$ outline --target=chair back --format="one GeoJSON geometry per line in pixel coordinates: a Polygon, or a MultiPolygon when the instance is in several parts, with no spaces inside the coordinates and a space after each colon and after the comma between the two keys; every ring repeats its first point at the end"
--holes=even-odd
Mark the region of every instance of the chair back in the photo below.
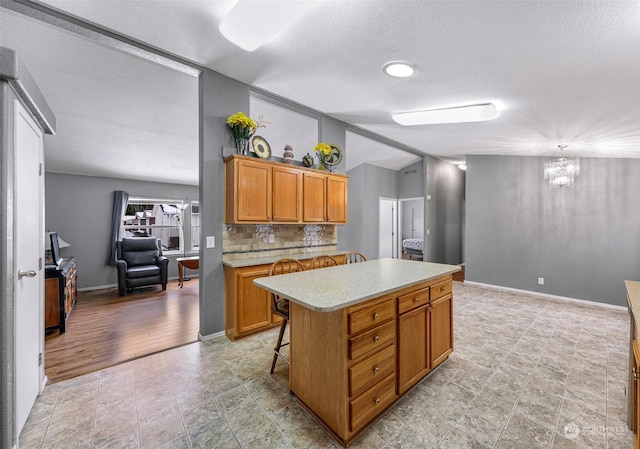
{"type": "MultiPolygon", "coordinates": [[[[301,271],[305,271],[304,267],[298,260],[289,258],[284,258],[276,261],[271,265],[269,272],[269,276],[271,276],[289,273],[301,271]]],[[[271,293],[272,303],[272,308],[273,312],[287,319],[289,318],[289,301],[274,293],[271,293]]]]}
{"type": "Polygon", "coordinates": [[[157,265],[159,256],[162,256],[162,247],[160,239],[154,238],[124,238],[116,243],[117,259],[125,260],[130,267],[148,265],[157,265]]]}
{"type": "Polygon", "coordinates": [[[366,257],[361,253],[359,252],[354,251],[346,254],[345,253],[344,259],[344,263],[346,264],[362,262],[367,261],[366,257]]]}
{"type": "Polygon", "coordinates": [[[333,257],[324,255],[314,257],[311,261],[311,269],[325,268],[326,267],[339,265],[337,261],[333,257]]]}

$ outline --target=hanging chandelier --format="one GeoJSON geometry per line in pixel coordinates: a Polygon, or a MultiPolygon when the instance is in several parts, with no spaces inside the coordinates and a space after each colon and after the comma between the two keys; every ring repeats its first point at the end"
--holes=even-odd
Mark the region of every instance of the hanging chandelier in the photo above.
{"type": "Polygon", "coordinates": [[[544,167],[544,179],[549,181],[549,183],[552,188],[565,187],[565,186],[569,187],[573,186],[575,178],[580,175],[580,162],[578,157],[570,158],[563,156],[563,150],[569,146],[567,145],[557,145],[560,150],[560,158],[545,162],[544,167]]]}

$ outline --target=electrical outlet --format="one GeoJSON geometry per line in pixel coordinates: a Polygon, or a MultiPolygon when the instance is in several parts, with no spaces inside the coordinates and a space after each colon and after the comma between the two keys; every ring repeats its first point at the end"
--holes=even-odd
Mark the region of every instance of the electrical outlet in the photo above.
{"type": "Polygon", "coordinates": [[[275,241],[275,236],[272,234],[270,234],[269,237],[269,243],[274,243],[275,241]]]}
{"type": "Polygon", "coordinates": [[[540,285],[544,285],[544,279],[543,277],[539,277],[538,280],[538,284],[540,285]]]}
{"type": "Polygon", "coordinates": [[[215,236],[207,236],[206,239],[206,247],[209,248],[215,248],[215,236]]]}

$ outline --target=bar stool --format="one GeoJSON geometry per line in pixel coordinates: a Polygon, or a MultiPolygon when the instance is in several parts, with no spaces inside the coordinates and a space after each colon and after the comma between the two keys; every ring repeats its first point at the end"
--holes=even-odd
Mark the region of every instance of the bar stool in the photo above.
{"type": "Polygon", "coordinates": [[[310,268],[312,269],[323,268],[331,266],[337,266],[338,262],[332,257],[327,255],[315,256],[311,261],[310,268]]]}
{"type": "MultiPolygon", "coordinates": [[[[273,375],[278,357],[280,357],[288,363],[290,362],[285,356],[280,353],[280,348],[290,343],[282,343],[284,334],[289,318],[289,301],[274,293],[271,293],[272,303],[272,312],[282,317],[282,321],[278,339],[274,351],[273,361],[270,372],[273,375]]],[[[285,258],[275,261],[271,266],[269,272],[269,276],[295,272],[304,271],[304,266],[296,259],[285,258]]]]}
{"type": "Polygon", "coordinates": [[[344,255],[344,263],[346,264],[362,262],[367,261],[366,257],[361,253],[356,251],[353,251],[348,253],[344,255]]]}

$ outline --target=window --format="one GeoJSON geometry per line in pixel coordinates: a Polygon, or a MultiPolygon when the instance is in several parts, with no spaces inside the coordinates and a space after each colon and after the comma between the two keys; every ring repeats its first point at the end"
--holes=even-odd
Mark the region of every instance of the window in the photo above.
{"type": "Polygon", "coordinates": [[[191,252],[199,252],[200,234],[200,226],[199,205],[199,201],[192,201],[191,204],[191,241],[191,252]]]}
{"type": "Polygon", "coordinates": [[[168,199],[154,199],[134,197],[129,197],[124,219],[124,236],[128,238],[145,237],[152,237],[159,238],[162,243],[163,252],[177,254],[185,254],[185,241],[191,241],[190,250],[194,248],[189,226],[185,226],[185,215],[184,211],[187,206],[182,200],[168,199]]]}

